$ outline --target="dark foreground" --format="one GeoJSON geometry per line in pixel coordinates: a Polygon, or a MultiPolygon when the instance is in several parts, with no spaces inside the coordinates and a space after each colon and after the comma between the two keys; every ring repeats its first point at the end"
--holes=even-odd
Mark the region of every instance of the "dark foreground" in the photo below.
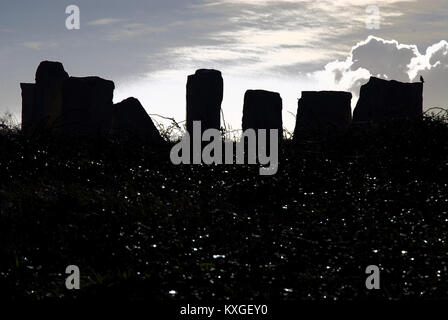
{"type": "Polygon", "coordinates": [[[173,166],[169,159],[169,147],[155,149],[138,144],[107,140],[59,140],[45,136],[26,138],[7,129],[0,132],[0,296],[2,300],[81,299],[222,300],[227,299],[302,300],[402,299],[411,298],[448,299],[448,125],[442,121],[427,118],[416,122],[395,122],[352,129],[346,136],[318,142],[305,140],[294,146],[290,141],[284,141],[279,172],[273,177],[260,177],[256,166],[173,166]],[[72,264],[79,266],[81,273],[81,290],[71,292],[65,288],[65,268],[72,264]],[[381,269],[381,290],[367,291],[365,285],[367,265],[378,265],[381,269]]]}

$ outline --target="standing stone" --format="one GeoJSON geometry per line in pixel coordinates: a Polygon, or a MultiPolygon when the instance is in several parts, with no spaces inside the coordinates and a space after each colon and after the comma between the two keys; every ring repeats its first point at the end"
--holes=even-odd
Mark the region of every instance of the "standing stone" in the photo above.
{"type": "Polygon", "coordinates": [[[71,77],[64,82],[63,89],[63,105],[62,109],[63,117],[60,128],[62,132],[74,134],[108,134],[111,128],[113,111],[113,92],[115,87],[114,82],[97,77],[71,77]]]}
{"type": "Polygon", "coordinates": [[[397,118],[415,118],[422,117],[423,111],[423,83],[404,83],[392,80],[392,81],[371,77],[368,83],[361,86],[360,92],[360,96],[353,114],[353,121],[380,121],[397,118]]]}
{"type": "Polygon", "coordinates": [[[64,69],[62,63],[58,62],[46,61],[42,61],[39,65],[36,71],[35,78],[36,84],[47,86],[51,85],[56,82],[58,82],[62,79],[63,80],[68,78],[68,73],[64,69]]]}
{"type": "Polygon", "coordinates": [[[130,97],[114,105],[112,130],[113,128],[113,134],[124,136],[134,136],[153,143],[163,143],[163,140],[160,134],[149,115],[147,113],[137,98],[130,97]]]}
{"type": "Polygon", "coordinates": [[[193,121],[201,121],[201,130],[204,131],[211,128],[220,129],[220,117],[221,105],[223,98],[223,79],[220,71],[209,69],[201,69],[196,71],[194,75],[189,75],[187,83],[187,130],[191,136],[193,132],[193,121]]]}
{"type": "Polygon", "coordinates": [[[242,129],[244,131],[250,128],[255,130],[262,129],[278,129],[280,138],[282,135],[282,99],[279,93],[262,90],[247,90],[245,94],[244,100],[242,124],[242,129]]]}
{"type": "Polygon", "coordinates": [[[37,87],[37,109],[43,111],[43,116],[46,122],[45,127],[52,127],[58,120],[60,120],[62,108],[62,87],[65,80],[68,79],[68,74],[64,69],[64,68],[61,62],[43,61],[39,65],[36,71],[35,79],[37,87]]]}
{"type": "Polygon", "coordinates": [[[325,135],[331,132],[343,132],[348,128],[352,120],[351,103],[352,94],[350,92],[334,91],[304,91],[298,102],[298,107],[296,119],[296,124],[294,132],[294,137],[298,137],[301,132],[306,133],[321,134],[325,135]]]}
{"type": "Polygon", "coordinates": [[[62,87],[64,82],[69,76],[60,62],[44,61],[37,67],[35,78],[36,84],[21,84],[22,94],[22,128],[24,133],[30,133],[41,130],[51,128],[61,116],[62,98],[62,87]]]}

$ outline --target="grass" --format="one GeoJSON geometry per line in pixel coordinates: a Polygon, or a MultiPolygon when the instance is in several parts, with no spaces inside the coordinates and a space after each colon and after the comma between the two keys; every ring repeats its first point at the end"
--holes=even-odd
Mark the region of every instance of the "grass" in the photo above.
{"type": "Polygon", "coordinates": [[[353,126],[345,135],[319,139],[284,140],[281,149],[279,172],[271,177],[260,177],[257,166],[230,166],[172,165],[169,159],[170,146],[154,148],[138,142],[113,139],[63,139],[48,135],[26,137],[4,125],[0,131],[0,296],[3,300],[142,299],[171,300],[190,300],[263,299],[271,301],[285,300],[448,299],[448,125],[445,117],[426,117],[420,121],[394,121],[373,125],[353,126]],[[79,266],[81,273],[81,291],[70,291],[65,288],[65,268],[72,264],[79,266]],[[373,264],[381,267],[381,290],[365,290],[365,267],[373,264]]]}

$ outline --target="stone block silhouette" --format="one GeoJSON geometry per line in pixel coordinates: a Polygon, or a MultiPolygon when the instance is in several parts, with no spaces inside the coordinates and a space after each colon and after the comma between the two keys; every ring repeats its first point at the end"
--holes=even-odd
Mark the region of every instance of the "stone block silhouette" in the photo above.
{"type": "Polygon", "coordinates": [[[300,136],[300,133],[309,134],[318,134],[325,135],[330,133],[343,132],[348,128],[352,120],[351,103],[352,94],[350,92],[334,91],[304,91],[298,102],[298,106],[296,118],[296,124],[294,132],[294,137],[300,136]]]}
{"type": "Polygon", "coordinates": [[[46,126],[51,126],[60,118],[62,109],[62,87],[65,80],[69,77],[63,66],[60,62],[44,61],[39,64],[37,69],[35,79],[37,87],[37,105],[43,106],[43,110],[46,121],[46,126]]]}
{"type": "Polygon", "coordinates": [[[113,103],[113,94],[115,86],[112,81],[93,76],[89,77],[69,77],[62,64],[58,62],[44,61],[38,65],[35,78],[36,83],[21,83],[22,97],[22,131],[27,134],[37,133],[44,129],[51,129],[60,134],[83,135],[105,135],[112,134],[119,135],[138,136],[150,142],[164,142],[151,119],[137,99],[129,98],[115,105],[113,103]]]}
{"type": "Polygon", "coordinates": [[[113,82],[99,77],[71,77],[63,83],[63,95],[62,118],[61,123],[59,127],[62,132],[73,134],[108,134],[111,128],[113,113],[113,92],[115,87],[113,82]]]}
{"type": "Polygon", "coordinates": [[[62,88],[64,81],[68,78],[68,74],[64,69],[62,64],[58,62],[46,61],[42,61],[39,65],[36,71],[35,79],[36,85],[26,84],[21,84],[22,94],[22,129],[25,133],[29,133],[53,126],[60,117],[62,109],[62,88]]]}
{"type": "Polygon", "coordinates": [[[59,82],[60,79],[65,79],[69,77],[68,73],[64,69],[63,65],[59,62],[47,61],[42,61],[39,65],[36,71],[35,78],[36,84],[45,85],[50,85],[55,82],[59,82]]]}
{"type": "Polygon", "coordinates": [[[187,130],[191,135],[193,131],[193,121],[201,121],[201,130],[204,131],[211,128],[220,129],[220,117],[221,105],[223,98],[223,79],[220,71],[211,69],[199,69],[192,75],[188,75],[187,88],[187,130]]]}
{"type": "Polygon", "coordinates": [[[368,83],[361,86],[359,99],[353,114],[353,121],[380,121],[399,118],[417,118],[422,117],[423,109],[423,83],[404,83],[392,80],[392,81],[371,77],[368,83]]]}
{"type": "Polygon", "coordinates": [[[150,142],[160,144],[164,142],[160,134],[149,115],[147,113],[137,98],[130,97],[113,106],[113,117],[112,132],[113,134],[123,136],[138,137],[150,142]]]}
{"type": "Polygon", "coordinates": [[[262,129],[278,129],[280,138],[282,135],[282,99],[279,93],[262,90],[247,90],[244,97],[243,115],[242,122],[242,129],[244,131],[250,128],[255,130],[262,129]]]}

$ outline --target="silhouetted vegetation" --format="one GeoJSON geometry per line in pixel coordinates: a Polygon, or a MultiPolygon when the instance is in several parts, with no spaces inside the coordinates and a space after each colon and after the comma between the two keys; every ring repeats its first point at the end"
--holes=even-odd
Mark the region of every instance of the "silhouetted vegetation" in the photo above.
{"type": "Polygon", "coordinates": [[[317,299],[353,299],[448,298],[448,125],[445,118],[426,117],[418,121],[395,121],[351,127],[346,134],[320,139],[285,140],[282,146],[279,171],[275,176],[261,177],[256,166],[200,166],[196,165],[174,166],[169,161],[169,147],[150,147],[133,140],[72,138],[68,140],[44,134],[34,137],[24,136],[4,125],[0,130],[0,296],[4,299],[54,299],[123,298],[132,300],[147,299],[266,299],[270,300],[317,299]],[[373,263],[382,267],[381,290],[366,291],[365,286],[365,268],[373,263]],[[65,289],[65,267],[71,264],[79,265],[82,279],[80,292],[65,289]]]}

